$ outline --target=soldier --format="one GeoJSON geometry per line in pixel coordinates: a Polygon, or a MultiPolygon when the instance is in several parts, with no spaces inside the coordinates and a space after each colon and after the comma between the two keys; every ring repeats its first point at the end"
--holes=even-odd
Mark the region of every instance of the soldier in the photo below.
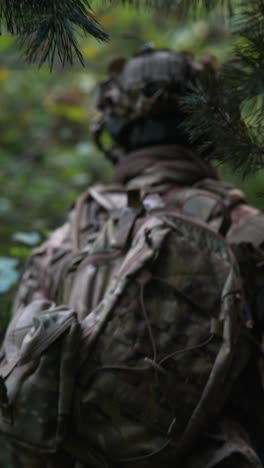
{"type": "Polygon", "coordinates": [[[184,116],[178,101],[195,81],[204,65],[183,53],[146,48],[129,60],[116,60],[110,66],[108,79],[98,87],[97,106],[102,115],[93,129],[96,142],[115,163],[113,185],[92,187],[78,199],[65,224],[51,235],[47,242],[33,253],[17,294],[12,317],[3,345],[0,387],[1,407],[0,432],[12,445],[15,468],[82,467],[137,467],[232,468],[261,468],[262,401],[261,364],[261,323],[263,218],[260,212],[247,204],[241,191],[221,181],[209,162],[210,154],[198,157],[181,125],[184,116]],[[101,136],[105,130],[112,136],[113,146],[110,150],[103,149],[101,136]],[[252,395],[261,404],[256,412],[252,395]]]}

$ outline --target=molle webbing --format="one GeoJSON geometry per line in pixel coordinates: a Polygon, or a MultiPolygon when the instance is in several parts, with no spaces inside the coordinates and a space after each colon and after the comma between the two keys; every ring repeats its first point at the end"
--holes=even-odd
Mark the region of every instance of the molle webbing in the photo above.
{"type": "Polygon", "coordinates": [[[231,225],[231,212],[238,204],[245,203],[245,195],[239,190],[230,185],[223,182],[209,179],[203,179],[189,188],[180,190],[176,188],[167,195],[167,205],[175,208],[187,215],[197,219],[197,218],[206,223],[215,231],[220,233],[225,236],[231,225]]]}

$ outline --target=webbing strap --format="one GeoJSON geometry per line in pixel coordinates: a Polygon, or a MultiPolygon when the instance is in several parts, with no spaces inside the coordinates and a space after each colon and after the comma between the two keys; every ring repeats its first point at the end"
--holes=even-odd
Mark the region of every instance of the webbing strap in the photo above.
{"type": "Polygon", "coordinates": [[[75,210],[75,214],[72,231],[72,247],[73,253],[77,253],[79,250],[79,242],[80,230],[80,226],[82,211],[84,205],[86,201],[90,198],[90,194],[88,190],[79,197],[76,203],[75,210]]]}
{"type": "MultiPolygon", "coordinates": [[[[74,217],[73,221],[72,234],[72,249],[74,254],[78,253],[80,245],[80,236],[82,217],[83,213],[83,209],[85,205],[90,199],[95,201],[99,206],[108,212],[113,212],[120,209],[119,203],[108,196],[109,190],[105,192],[105,186],[95,185],[90,188],[81,195],[78,199],[75,206],[74,217]]],[[[123,193],[120,186],[113,186],[112,189],[117,192],[123,193]]]]}

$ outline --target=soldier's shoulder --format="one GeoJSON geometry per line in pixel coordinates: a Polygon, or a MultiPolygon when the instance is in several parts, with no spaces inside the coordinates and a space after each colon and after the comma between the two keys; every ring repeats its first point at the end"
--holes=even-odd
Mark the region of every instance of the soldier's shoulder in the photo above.
{"type": "Polygon", "coordinates": [[[252,245],[256,248],[259,248],[263,244],[264,246],[264,212],[248,204],[246,196],[240,189],[231,184],[227,183],[222,180],[216,180],[206,179],[199,184],[199,188],[204,188],[207,192],[218,196],[221,201],[223,214],[224,215],[228,213],[230,225],[225,234],[229,243],[234,244],[238,244],[247,243],[252,245]]]}
{"type": "Polygon", "coordinates": [[[228,236],[228,241],[233,244],[249,243],[257,248],[261,246],[264,242],[264,212],[259,210],[254,207],[247,204],[242,204],[232,211],[232,225],[229,231],[228,236]]]}

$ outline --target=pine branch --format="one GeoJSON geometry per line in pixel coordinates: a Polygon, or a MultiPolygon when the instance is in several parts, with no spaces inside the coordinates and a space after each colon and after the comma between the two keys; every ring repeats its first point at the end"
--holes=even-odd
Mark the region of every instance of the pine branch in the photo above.
{"type": "Polygon", "coordinates": [[[226,78],[241,103],[261,95],[264,99],[264,0],[256,0],[253,2],[242,0],[242,6],[240,12],[233,18],[234,32],[234,37],[238,39],[234,49],[233,61],[225,66],[225,72],[226,78]]]}
{"type": "Polygon", "coordinates": [[[52,66],[57,53],[63,64],[66,62],[72,63],[75,54],[83,64],[83,58],[78,43],[76,29],[86,34],[90,34],[100,41],[108,40],[108,36],[101,28],[95,19],[91,5],[89,0],[1,0],[0,7],[0,27],[6,24],[7,30],[18,38],[20,45],[26,49],[26,57],[31,61],[38,60],[41,64],[47,61],[52,66]]]}
{"type": "MultiPolygon", "coordinates": [[[[52,67],[55,55],[58,55],[62,62],[72,62],[75,54],[82,63],[82,57],[76,35],[77,30],[90,34],[99,40],[103,41],[108,39],[107,35],[95,20],[90,0],[0,0],[0,31],[5,23],[9,32],[17,37],[20,45],[26,48],[26,56],[31,61],[37,60],[41,64],[47,59],[52,67]]],[[[106,0],[110,2],[122,4],[128,3],[133,6],[142,7],[151,7],[155,9],[172,10],[178,15],[184,12],[188,14],[201,9],[208,11],[220,5],[231,13],[232,9],[232,0],[106,0]]]]}
{"type": "Polygon", "coordinates": [[[210,154],[212,158],[222,161],[229,160],[235,169],[242,168],[244,173],[263,167],[264,161],[264,28],[264,0],[256,0],[252,2],[241,0],[240,6],[232,17],[231,25],[234,38],[234,45],[232,57],[223,67],[218,77],[207,75],[201,76],[190,94],[185,97],[182,104],[187,117],[183,127],[190,137],[191,143],[198,147],[201,154],[210,154]]]}
{"type": "Polygon", "coordinates": [[[202,157],[209,155],[211,158],[223,162],[229,162],[236,169],[241,168],[245,174],[253,170],[263,167],[264,159],[264,147],[257,142],[256,132],[264,132],[264,123],[259,120],[257,127],[246,123],[242,116],[238,100],[234,100],[233,92],[221,74],[217,77],[207,72],[204,73],[186,96],[182,98],[181,105],[183,111],[186,117],[181,127],[189,136],[190,143],[196,148],[202,157]]]}

